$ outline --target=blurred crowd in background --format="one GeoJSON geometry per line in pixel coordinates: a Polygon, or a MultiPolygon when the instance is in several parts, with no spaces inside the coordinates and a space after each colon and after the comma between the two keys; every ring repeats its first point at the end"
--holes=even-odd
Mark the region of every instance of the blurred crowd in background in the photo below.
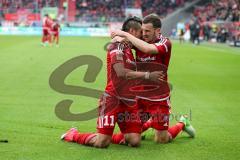
{"type": "MultiPolygon", "coordinates": [[[[120,21],[126,17],[125,12],[125,8],[138,8],[142,10],[143,17],[144,16],[151,13],[155,13],[163,17],[172,12],[177,8],[184,6],[185,3],[191,0],[74,0],[75,8],[74,16],[76,17],[75,21],[81,20],[88,21],[105,21],[103,22],[120,21]]],[[[199,6],[194,10],[193,15],[198,18],[200,22],[209,21],[214,21],[218,20],[229,21],[239,21],[240,16],[239,9],[240,0],[212,0],[211,2],[203,6],[199,6]]],[[[32,13],[39,13],[43,7],[58,7],[61,13],[64,9],[63,2],[66,0],[34,0],[36,1],[28,0],[0,0],[0,19],[4,19],[5,15],[9,13],[16,13],[22,10],[27,10],[32,13]]]]}
{"type": "Polygon", "coordinates": [[[84,17],[86,21],[91,21],[92,19],[97,20],[110,22],[115,21],[122,21],[125,17],[125,11],[124,13],[125,8],[138,8],[142,10],[142,12],[143,16],[147,15],[151,13],[157,13],[158,15],[165,16],[170,13],[174,11],[174,9],[183,5],[188,0],[121,0],[117,1],[111,0],[107,0],[107,4],[105,0],[87,0],[89,1],[81,0],[77,0],[77,12],[76,16],[81,18],[84,17]]]}
{"type": "MultiPolygon", "coordinates": [[[[89,21],[102,21],[106,22],[119,21],[125,18],[125,11],[124,13],[125,8],[138,8],[142,10],[143,17],[144,16],[151,13],[157,13],[158,15],[165,16],[170,13],[174,11],[175,8],[183,6],[185,2],[191,0],[75,0],[76,8],[75,15],[76,21],[80,20],[89,21]]],[[[61,8],[61,0],[34,0],[36,1],[28,0],[0,0],[0,19],[3,19],[6,13],[15,13],[21,10],[26,9],[32,13],[39,13],[43,7],[57,7],[61,8]]]]}
{"type": "MultiPolygon", "coordinates": [[[[131,14],[126,14],[126,8],[133,8],[141,12],[142,17],[151,13],[157,13],[162,19],[177,9],[186,5],[191,0],[68,0],[68,5],[64,4],[67,0],[0,0],[0,24],[16,26],[41,26],[41,12],[44,7],[56,7],[58,10],[57,18],[63,23],[70,22],[83,27],[85,23],[91,27],[97,27],[110,24],[108,23],[122,22],[127,16],[131,16],[131,14]]],[[[240,39],[240,0],[209,0],[208,3],[204,3],[203,5],[197,5],[189,14],[191,17],[180,22],[183,23],[182,27],[174,29],[172,35],[174,37],[179,36],[180,33],[187,37],[194,43],[198,43],[203,40],[210,41],[225,42],[229,40],[240,39]]]]}
{"type": "Polygon", "coordinates": [[[187,40],[188,38],[193,43],[198,44],[203,40],[207,41],[224,43],[228,41],[233,41],[240,40],[240,0],[214,0],[210,2],[203,5],[195,6],[195,7],[189,20],[182,22],[183,24],[177,30],[173,30],[173,36],[179,36],[182,34],[184,34],[187,40]]]}
{"type": "Polygon", "coordinates": [[[211,21],[218,21],[216,20],[223,21],[232,21],[234,22],[239,21],[240,17],[239,7],[240,1],[238,0],[215,0],[210,3],[208,3],[203,6],[198,6],[194,11],[194,16],[198,17],[200,22],[211,21]]]}

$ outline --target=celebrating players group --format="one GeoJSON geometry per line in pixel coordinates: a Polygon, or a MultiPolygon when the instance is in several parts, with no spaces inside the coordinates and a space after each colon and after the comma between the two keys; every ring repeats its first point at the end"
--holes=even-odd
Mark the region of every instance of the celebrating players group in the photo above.
{"type": "Polygon", "coordinates": [[[177,123],[173,126],[169,127],[169,119],[171,107],[170,98],[170,88],[168,82],[167,72],[171,54],[172,45],[169,39],[165,37],[161,34],[161,28],[162,24],[158,15],[150,14],[142,19],[135,17],[130,17],[123,22],[122,30],[116,30],[111,32],[112,43],[108,46],[107,57],[107,83],[105,91],[99,101],[99,109],[97,123],[97,133],[85,133],[79,132],[76,128],[72,128],[62,135],[61,139],[67,142],[74,142],[79,144],[101,148],[108,147],[111,143],[118,144],[122,144],[133,147],[139,147],[142,139],[141,136],[146,129],[153,128],[155,131],[154,141],[158,143],[167,143],[171,141],[182,131],[186,132],[192,139],[195,135],[195,131],[191,124],[187,115],[182,115],[177,123]],[[121,132],[114,135],[114,128],[117,123],[121,132]],[[131,50],[135,50],[136,54],[135,59],[131,50]]]}
{"type": "Polygon", "coordinates": [[[43,32],[42,33],[42,46],[46,46],[48,43],[50,46],[53,45],[55,43],[58,48],[59,46],[59,38],[60,26],[57,20],[55,19],[51,19],[51,17],[47,14],[46,14],[43,19],[42,28],[43,32]]]}

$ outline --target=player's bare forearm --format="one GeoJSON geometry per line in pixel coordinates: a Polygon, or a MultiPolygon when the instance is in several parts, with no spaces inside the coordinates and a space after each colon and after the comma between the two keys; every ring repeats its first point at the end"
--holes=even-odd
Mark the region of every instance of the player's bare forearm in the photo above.
{"type": "Polygon", "coordinates": [[[115,43],[118,42],[123,43],[127,43],[128,41],[125,37],[117,36],[116,36],[112,38],[111,43],[115,43]]]}
{"type": "Polygon", "coordinates": [[[126,33],[126,38],[137,48],[141,51],[145,53],[152,54],[157,54],[158,52],[157,48],[152,44],[150,44],[140,39],[139,39],[128,33],[126,33]]]}
{"type": "Polygon", "coordinates": [[[128,69],[124,68],[124,65],[121,63],[115,63],[113,67],[118,77],[129,79],[148,79],[154,81],[163,81],[165,76],[163,72],[159,71],[149,72],[141,72],[128,69]]]}
{"type": "Polygon", "coordinates": [[[125,75],[126,79],[145,79],[145,75],[149,73],[144,72],[140,72],[129,70],[127,70],[125,75]]]}
{"type": "Polygon", "coordinates": [[[164,78],[165,76],[163,72],[163,71],[146,72],[132,71],[127,71],[126,76],[127,79],[144,79],[154,81],[164,81],[164,78]]]}
{"type": "Polygon", "coordinates": [[[129,79],[131,79],[144,78],[145,72],[137,72],[133,70],[127,69],[126,69],[122,63],[115,63],[113,67],[118,77],[129,79]]]}
{"type": "Polygon", "coordinates": [[[113,31],[111,35],[112,37],[119,36],[124,37],[129,41],[137,48],[141,51],[145,53],[152,54],[157,54],[158,52],[157,48],[152,44],[150,44],[140,39],[139,39],[127,32],[122,31],[118,30],[114,31],[113,31]]]}

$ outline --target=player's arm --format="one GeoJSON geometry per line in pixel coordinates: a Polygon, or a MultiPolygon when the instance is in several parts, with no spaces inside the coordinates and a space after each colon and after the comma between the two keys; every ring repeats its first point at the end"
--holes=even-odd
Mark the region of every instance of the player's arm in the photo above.
{"type": "Polygon", "coordinates": [[[140,72],[128,69],[127,70],[124,66],[124,57],[123,59],[124,54],[121,50],[121,45],[118,45],[117,49],[116,50],[116,46],[113,45],[111,49],[111,47],[109,47],[109,50],[111,50],[109,53],[111,58],[111,62],[113,66],[113,68],[116,73],[118,77],[129,79],[149,79],[155,81],[163,80],[164,76],[163,72],[159,71],[151,72],[140,72]]]}
{"type": "Polygon", "coordinates": [[[128,69],[125,68],[123,64],[124,63],[115,63],[113,66],[114,69],[118,77],[129,79],[145,79],[155,81],[162,81],[164,80],[164,76],[163,72],[159,71],[149,72],[143,72],[135,71],[128,69]]]}
{"type": "Polygon", "coordinates": [[[111,35],[112,37],[119,36],[123,37],[127,39],[129,41],[137,48],[141,51],[145,53],[152,54],[158,54],[159,52],[157,48],[154,44],[150,44],[146,42],[135,37],[127,32],[125,32],[120,30],[116,30],[111,33],[111,35]]]}

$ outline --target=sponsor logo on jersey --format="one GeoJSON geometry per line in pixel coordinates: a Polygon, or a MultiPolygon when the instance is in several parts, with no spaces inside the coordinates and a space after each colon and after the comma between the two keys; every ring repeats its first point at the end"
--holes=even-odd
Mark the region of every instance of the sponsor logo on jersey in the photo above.
{"type": "Polygon", "coordinates": [[[150,57],[150,56],[143,58],[139,58],[138,56],[138,60],[142,62],[153,61],[157,60],[156,59],[156,57],[154,56],[150,57]]]}

